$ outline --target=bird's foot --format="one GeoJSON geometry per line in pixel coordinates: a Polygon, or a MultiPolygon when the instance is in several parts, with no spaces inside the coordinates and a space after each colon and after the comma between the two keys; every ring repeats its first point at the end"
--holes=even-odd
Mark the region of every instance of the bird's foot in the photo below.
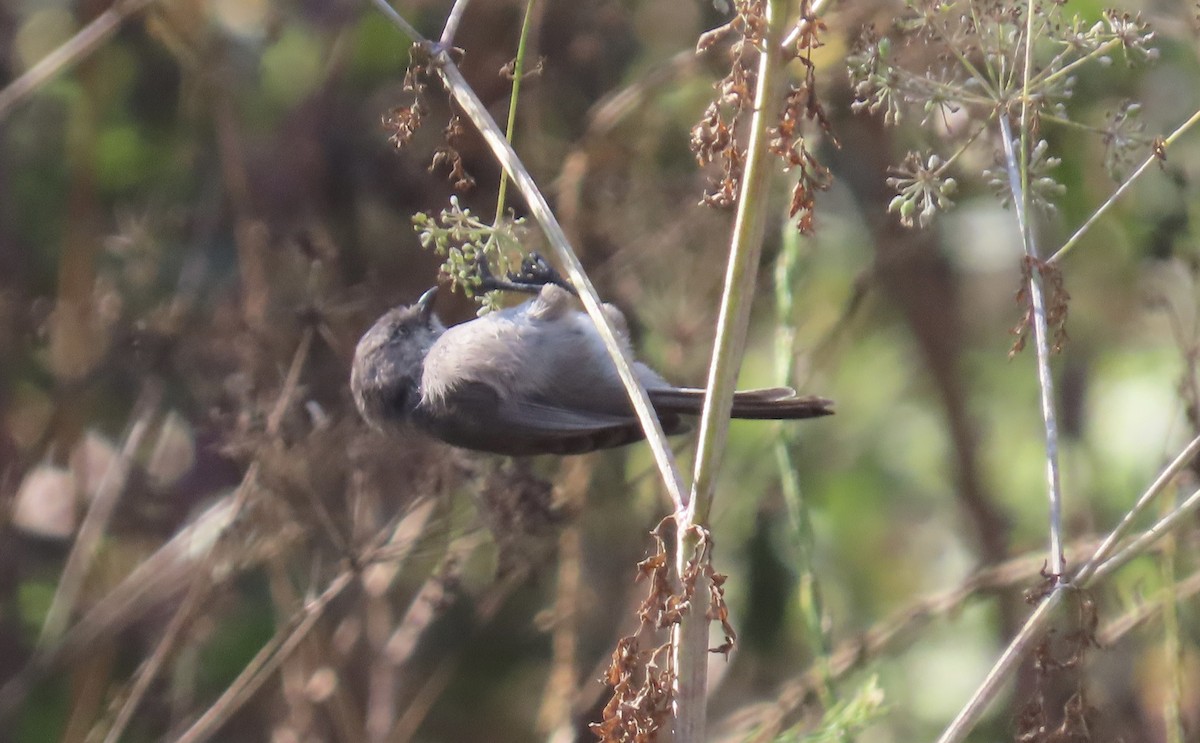
{"type": "Polygon", "coordinates": [[[509,272],[504,279],[493,276],[485,261],[480,261],[481,289],[487,291],[497,290],[529,294],[538,294],[544,286],[554,284],[577,296],[575,289],[538,253],[532,253],[523,260],[519,272],[509,272]]]}

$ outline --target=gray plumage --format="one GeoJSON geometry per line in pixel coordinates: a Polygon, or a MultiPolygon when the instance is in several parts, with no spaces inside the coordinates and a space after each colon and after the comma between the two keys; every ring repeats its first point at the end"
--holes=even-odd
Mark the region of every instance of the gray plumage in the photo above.
{"type": "MultiPolygon", "coordinates": [[[[587,315],[575,308],[575,300],[565,289],[549,283],[530,301],[446,329],[432,313],[433,289],[413,305],[398,307],[383,315],[363,336],[356,349],[350,384],[361,415],[379,429],[413,426],[455,446],[509,455],[572,454],[623,445],[644,437],[610,357],[587,315]]],[[[832,414],[829,399],[796,396],[789,387],[737,392],[733,408],[733,417],[765,419],[809,418],[832,414]]],[[[636,361],[635,370],[656,409],[666,434],[689,430],[680,415],[698,415],[703,403],[703,390],[674,387],[646,365],[636,361]]],[[[628,335],[623,315],[610,304],[603,307],[627,347],[628,335]]]]}

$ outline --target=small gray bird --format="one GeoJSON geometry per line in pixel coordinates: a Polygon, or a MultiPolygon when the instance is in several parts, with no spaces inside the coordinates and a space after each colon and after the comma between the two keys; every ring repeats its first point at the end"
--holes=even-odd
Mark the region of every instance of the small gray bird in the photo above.
{"type": "MultiPolygon", "coordinates": [[[[424,293],[415,304],[391,309],[366,332],[357,345],[350,384],[361,415],[378,429],[414,427],[457,447],[508,455],[575,454],[624,445],[644,437],[612,361],[592,323],[567,290],[552,283],[541,286],[535,299],[446,329],[431,310],[437,287],[424,293]]],[[[751,419],[797,419],[832,415],[832,401],[818,397],[797,397],[793,389],[784,387],[736,392],[732,417],[751,419]]],[[[700,414],[705,390],[675,387],[639,361],[634,369],[646,389],[667,435],[689,430],[681,416],[700,414]]],[[[610,304],[603,308],[627,346],[628,334],[624,316],[610,304]]]]}

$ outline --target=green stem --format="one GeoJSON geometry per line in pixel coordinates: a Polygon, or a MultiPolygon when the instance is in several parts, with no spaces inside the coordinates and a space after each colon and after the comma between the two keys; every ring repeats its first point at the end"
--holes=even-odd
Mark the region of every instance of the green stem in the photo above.
{"type": "MultiPolygon", "coordinates": [[[[800,486],[799,478],[789,448],[795,437],[782,431],[775,444],[775,454],[780,476],[781,489],[792,529],[792,540],[796,547],[796,565],[798,573],[798,599],[809,642],[813,645],[816,672],[818,676],[817,694],[825,710],[831,709],[836,700],[833,689],[829,664],[830,639],[824,629],[824,613],[819,582],[813,567],[813,556],[815,543],[810,514],[800,486]]],[[[800,237],[796,231],[788,230],[775,270],[776,323],[776,361],[779,379],[785,384],[791,384],[794,373],[794,350],[795,332],[792,316],[794,303],[791,288],[796,274],[800,237]]]]}
{"type": "MultiPolygon", "coordinates": [[[[505,130],[506,138],[509,143],[513,142],[520,90],[524,74],[527,41],[537,0],[529,0],[527,3],[513,69],[512,89],[508,114],[505,130]]],[[[502,171],[498,188],[496,215],[494,224],[499,225],[504,216],[504,210],[506,202],[508,179],[507,175],[502,171]]]]}
{"type": "MultiPolygon", "coordinates": [[[[778,51],[761,55],[745,165],[719,314],[713,353],[706,388],[706,396],[700,422],[692,494],[689,504],[689,523],[706,523],[711,506],[721,457],[726,441],[730,412],[749,322],[749,313],[765,229],[771,174],[772,156],[767,149],[767,131],[784,70],[784,61],[778,51]]],[[[770,0],[767,4],[768,25],[764,49],[777,50],[782,31],[786,0],[770,0]]]]}
{"type": "MultiPolygon", "coordinates": [[[[768,0],[765,10],[767,26],[759,57],[758,76],[740,194],[699,432],[692,492],[682,512],[677,515],[676,574],[682,576],[699,539],[699,531],[692,526],[707,522],[715,490],[720,461],[728,431],[729,417],[749,320],[749,312],[765,228],[772,159],[767,147],[767,131],[783,80],[786,59],[780,51],[789,3],[785,0],[768,0]]],[[[707,688],[708,632],[709,621],[704,610],[708,578],[703,576],[696,583],[695,596],[673,632],[672,643],[676,669],[674,709],[675,743],[698,743],[705,740],[707,688]]]]}

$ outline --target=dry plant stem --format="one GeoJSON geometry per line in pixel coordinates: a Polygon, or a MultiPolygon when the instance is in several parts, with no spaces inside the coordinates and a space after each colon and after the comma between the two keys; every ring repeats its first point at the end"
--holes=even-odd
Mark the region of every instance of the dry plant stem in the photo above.
{"type": "Polygon", "coordinates": [[[315,625],[330,602],[349,586],[356,574],[349,569],[339,574],[330,584],[322,594],[302,607],[290,623],[291,627],[276,634],[259,652],[213,705],[187,730],[175,739],[175,743],[196,743],[207,739],[245,703],[299,645],[315,625]]]}
{"type": "Polygon", "coordinates": [[[1181,709],[1185,685],[1180,635],[1179,597],[1176,592],[1178,582],[1176,574],[1177,552],[1177,540],[1174,534],[1169,534],[1162,541],[1163,548],[1159,556],[1160,568],[1165,587],[1160,593],[1157,605],[1161,610],[1163,624],[1162,649],[1169,681],[1166,685],[1165,698],[1162,703],[1164,723],[1166,730],[1166,743],[1183,743],[1184,737],[1181,715],[1181,709]]]}
{"type": "MultiPolygon", "coordinates": [[[[578,697],[577,687],[579,652],[580,608],[586,605],[583,569],[584,560],[582,527],[578,521],[573,520],[566,524],[559,534],[557,556],[557,572],[552,610],[551,648],[552,657],[550,670],[546,677],[536,728],[538,733],[551,739],[557,731],[571,730],[572,701],[578,697]]],[[[558,500],[571,512],[582,512],[597,460],[596,456],[574,457],[564,460],[559,475],[558,500]]]]}
{"type": "Polygon", "coordinates": [[[140,447],[150,426],[151,419],[161,397],[161,387],[152,381],[144,389],[133,409],[133,420],[121,450],[107,468],[81,525],[59,581],[38,642],[38,649],[43,650],[60,639],[67,627],[81,588],[99,548],[101,540],[127,481],[132,459],[140,447]]]}
{"type": "MultiPolygon", "coordinates": [[[[219,500],[137,567],[56,642],[39,648],[27,665],[0,688],[0,720],[15,709],[26,695],[31,684],[69,654],[81,652],[99,638],[119,631],[150,607],[172,600],[180,590],[210,574],[218,546],[226,538],[257,484],[259,462],[251,464],[235,492],[219,500]]],[[[281,391],[268,418],[267,431],[270,436],[276,436],[283,415],[295,395],[300,374],[311,346],[313,330],[306,328],[294,355],[281,391]]]]}
{"type": "MultiPolygon", "coordinates": [[[[359,575],[357,571],[348,569],[340,572],[320,595],[299,609],[289,622],[267,642],[214,704],[182,735],[174,739],[176,743],[194,743],[207,739],[238,710],[295,650],[316,624],[329,604],[359,575]]],[[[373,562],[383,552],[407,556],[413,545],[394,541],[414,537],[415,526],[428,518],[430,506],[423,503],[409,512],[389,535],[380,534],[365,550],[365,562],[373,562]]]]}
{"type": "MultiPolygon", "coordinates": [[[[425,498],[413,506],[399,521],[392,531],[387,559],[377,559],[364,568],[362,578],[366,635],[371,654],[368,675],[365,734],[359,737],[369,741],[386,741],[396,718],[396,686],[398,678],[397,667],[385,653],[394,622],[392,607],[388,594],[435,510],[436,504],[434,498],[425,498]]],[[[382,548],[375,553],[381,556],[382,548]]]]}
{"type": "MultiPolygon", "coordinates": [[[[449,683],[455,671],[463,661],[466,643],[459,645],[454,652],[444,657],[431,677],[427,679],[400,717],[388,738],[390,743],[405,743],[415,735],[428,712],[449,683]]],[[[517,571],[504,580],[493,585],[489,591],[475,602],[475,628],[472,637],[477,636],[480,629],[492,620],[517,587],[522,585],[525,577],[521,571],[517,571]]]]}
{"type": "Polygon", "coordinates": [[[1036,644],[1058,605],[1062,602],[1067,588],[1060,584],[1037,607],[1001,655],[975,693],[939,738],[937,743],[959,743],[964,740],[992,701],[998,694],[1002,685],[1026,653],[1036,644]]]}
{"type": "MultiPolygon", "coordinates": [[[[1151,154],[1085,222],[1076,231],[1046,262],[1052,263],[1057,262],[1071,249],[1076,245],[1087,231],[1131,188],[1134,182],[1138,179],[1155,163],[1162,164],[1163,160],[1156,154],[1151,154]]],[[[1200,109],[1188,119],[1162,141],[1164,151],[1168,148],[1180,137],[1200,121],[1200,109]]]]}
{"type": "Polygon", "coordinates": [[[810,22],[810,18],[815,18],[824,12],[825,8],[832,0],[814,0],[809,7],[810,13],[806,16],[802,16],[784,38],[780,46],[780,48],[786,51],[792,48],[803,33],[807,32],[810,22]]]}
{"type": "Polygon", "coordinates": [[[391,633],[382,649],[387,661],[394,666],[399,666],[408,661],[417,647],[420,637],[445,610],[452,598],[447,596],[447,586],[460,575],[462,567],[481,542],[481,535],[469,534],[457,539],[449,545],[442,561],[412,599],[402,619],[391,633]]]}
{"type": "Polygon", "coordinates": [[[35,653],[28,663],[0,688],[0,721],[16,710],[36,681],[46,675],[66,659],[86,652],[97,639],[112,635],[126,627],[150,608],[172,600],[181,587],[186,587],[194,572],[197,555],[209,552],[233,522],[233,495],[220,500],[153,554],[102,599],[79,621],[66,632],[61,641],[35,653]]]}
{"type": "Polygon", "coordinates": [[[1019,164],[1013,146],[1012,132],[1007,113],[1003,111],[999,116],[1010,188],[1023,240],[1025,254],[1029,264],[1029,300],[1032,308],[1037,367],[1046,440],[1046,466],[1048,485],[1050,533],[1050,571],[1055,576],[1062,576],[1065,568],[1062,548],[1061,489],[1058,450],[1058,434],[1052,376],[1049,359],[1050,354],[1041,269],[1037,262],[1039,258],[1032,225],[1028,213],[1027,191],[1023,185],[1028,170],[1025,155],[1019,164]]]}
{"type": "MultiPolygon", "coordinates": [[[[531,213],[540,225],[572,284],[578,292],[583,305],[601,337],[631,400],[632,405],[642,426],[667,491],[675,507],[682,510],[686,503],[686,492],[671,449],[646,392],[633,371],[633,360],[602,308],[602,302],[545,198],[496,123],[448,55],[439,51],[434,57],[436,70],[443,83],[463,112],[477,128],[498,162],[523,196],[531,213]]],[[[401,16],[384,0],[370,0],[395,24],[401,16]]],[[[429,43],[414,33],[409,36],[417,43],[429,43]]],[[[405,23],[399,26],[407,33],[412,27],[405,23]]]]}
{"type": "MultiPolygon", "coordinates": [[[[1060,582],[1029,618],[965,706],[939,739],[937,743],[960,743],[969,733],[990,703],[999,692],[1000,687],[1023,655],[1038,639],[1048,623],[1054,609],[1061,601],[1065,591],[1089,587],[1134,557],[1143,553],[1158,539],[1200,506],[1200,491],[1197,491],[1113,557],[1104,561],[1099,555],[1118,539],[1117,533],[1125,528],[1130,518],[1128,514],[1097,550],[1096,554],[1069,583],[1060,582]]],[[[1161,491],[1170,473],[1184,467],[1196,453],[1196,446],[1190,445],[1151,486],[1135,505],[1131,512],[1140,508],[1156,493],[1161,491]]]]}
{"type": "Polygon", "coordinates": [[[1088,578],[1076,584],[1059,584],[1034,612],[1010,644],[967,704],[939,739],[937,743],[958,743],[964,740],[999,691],[1001,685],[1025,653],[1037,642],[1048,624],[1054,608],[1060,603],[1066,592],[1077,586],[1085,589],[1134,557],[1144,553],[1150,545],[1200,507],[1200,491],[1196,491],[1180,507],[1175,509],[1113,558],[1106,562],[1088,578]]]}
{"type": "Polygon", "coordinates": [[[1164,610],[1163,601],[1182,602],[1200,593],[1200,571],[1196,571],[1186,578],[1164,588],[1157,597],[1151,599],[1105,625],[1097,634],[1097,639],[1101,647],[1108,647],[1119,641],[1129,632],[1150,620],[1164,610]]]}
{"type": "Polygon", "coordinates": [[[0,91],[0,121],[4,120],[14,107],[52,79],[59,73],[93,52],[114,35],[124,20],[148,6],[153,0],[118,0],[69,39],[0,91]]]}
{"type": "Polygon", "coordinates": [[[394,620],[391,604],[387,595],[377,595],[369,594],[364,603],[366,636],[371,656],[367,671],[365,740],[371,743],[384,743],[396,717],[396,691],[398,679],[397,669],[384,655],[388,632],[394,620]]]}
{"type": "Polygon", "coordinates": [[[1107,559],[1116,545],[1125,535],[1134,521],[1171,482],[1200,452],[1200,436],[1196,436],[1168,466],[1140,497],[1099,547],[1088,561],[1073,577],[1075,583],[1089,581],[1093,573],[1101,563],[1107,559]]]}
{"type": "Polygon", "coordinates": [[[443,56],[443,64],[438,67],[438,72],[460,106],[480,131],[495,156],[524,197],[531,212],[542,228],[573,286],[578,290],[580,298],[612,358],[645,433],[669,496],[678,509],[686,503],[686,492],[671,449],[646,392],[633,371],[633,360],[603,310],[600,298],[541,192],[493,120],[457,68],[443,56]]]}
{"type": "Polygon", "coordinates": [[[202,576],[197,576],[190,588],[187,596],[163,632],[162,636],[153,653],[139,669],[130,692],[121,707],[104,739],[104,743],[118,743],[136,710],[184,631],[195,617],[195,611],[209,594],[212,584],[202,576]]]}
{"type": "Polygon", "coordinates": [[[451,48],[459,26],[469,4],[470,0],[456,0],[450,12],[447,17],[438,45],[440,49],[447,50],[451,48]]]}
{"type": "MultiPolygon", "coordinates": [[[[1039,553],[1017,557],[981,570],[954,587],[921,598],[894,612],[854,639],[844,641],[828,655],[827,670],[814,666],[798,678],[787,683],[777,697],[778,701],[764,713],[745,722],[740,728],[754,727],[757,731],[748,740],[752,743],[766,743],[777,736],[786,718],[794,713],[812,692],[820,693],[820,686],[843,677],[887,653],[899,652],[915,639],[918,631],[936,619],[955,615],[969,600],[987,593],[996,593],[1023,584],[1036,577],[1044,564],[1044,556],[1039,553]]],[[[1098,542],[1093,541],[1075,546],[1082,550],[1094,548],[1098,542]]]]}
{"type": "Polygon", "coordinates": [[[1200,490],[1197,490],[1160,520],[1120,550],[1117,554],[1101,563],[1085,581],[1081,581],[1080,585],[1085,588],[1101,580],[1134,558],[1146,552],[1147,548],[1167,533],[1178,527],[1185,518],[1200,508],[1200,490]]]}
{"type": "Polygon", "coordinates": [[[414,696],[407,709],[403,712],[390,733],[389,743],[408,743],[417,732],[428,713],[449,684],[462,661],[461,651],[443,658],[432,673],[423,679],[420,688],[414,696]]]}

